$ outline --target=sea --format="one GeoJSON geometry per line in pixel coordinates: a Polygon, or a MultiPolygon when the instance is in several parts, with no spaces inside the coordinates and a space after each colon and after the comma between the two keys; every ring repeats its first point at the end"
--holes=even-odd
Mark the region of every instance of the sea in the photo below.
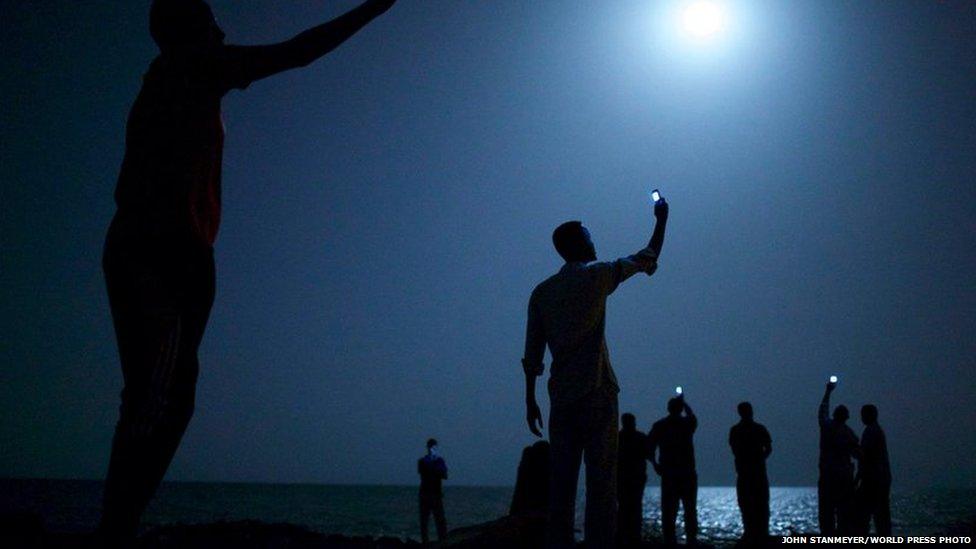
{"type": "MultiPolygon", "coordinates": [[[[175,523],[188,524],[246,520],[297,524],[325,534],[389,536],[405,539],[418,539],[416,486],[220,483],[165,482],[143,518],[144,528],[175,523]]],[[[97,524],[103,483],[89,480],[43,480],[1,479],[0,484],[0,514],[29,511],[41,517],[48,531],[70,533],[90,532],[97,524]]],[[[894,535],[935,535],[971,533],[976,515],[976,489],[932,489],[915,491],[895,491],[892,496],[894,535]]],[[[445,507],[449,528],[479,524],[507,514],[513,491],[512,487],[449,486],[445,488],[445,507]]],[[[698,499],[700,539],[713,543],[726,543],[737,539],[742,532],[734,487],[701,487],[698,499]]],[[[780,535],[817,532],[817,495],[814,487],[772,487],[770,533],[780,535]]],[[[645,536],[660,537],[659,488],[649,485],[645,492],[645,536]]],[[[583,493],[578,504],[577,528],[582,526],[583,493]]]]}

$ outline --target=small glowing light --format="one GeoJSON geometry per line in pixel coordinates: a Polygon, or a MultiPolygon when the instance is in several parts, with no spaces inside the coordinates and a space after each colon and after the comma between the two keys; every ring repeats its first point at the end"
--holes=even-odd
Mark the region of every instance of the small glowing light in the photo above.
{"type": "Polygon", "coordinates": [[[653,201],[656,202],[660,201],[661,197],[659,191],[655,189],[651,192],[651,196],[653,201]]]}
{"type": "Polygon", "coordinates": [[[692,4],[686,8],[683,14],[683,22],[685,30],[690,34],[699,38],[706,38],[715,35],[724,27],[726,18],[723,10],[717,3],[706,1],[699,1],[692,4]]]}
{"type": "Polygon", "coordinates": [[[829,382],[832,383],[837,383],[838,381],[838,377],[835,375],[831,375],[829,378],[829,382]]]}
{"type": "Polygon", "coordinates": [[[675,391],[677,395],[681,395],[683,394],[683,390],[681,386],[677,386],[675,391]]]}

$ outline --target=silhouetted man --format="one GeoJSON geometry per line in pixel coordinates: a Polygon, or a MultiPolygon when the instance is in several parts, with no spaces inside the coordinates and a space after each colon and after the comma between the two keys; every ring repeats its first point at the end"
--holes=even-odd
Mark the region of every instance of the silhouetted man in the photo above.
{"type": "Polygon", "coordinates": [[[618,506],[618,537],[620,546],[633,547],[639,545],[641,538],[643,496],[647,479],[647,436],[636,429],[636,420],[634,414],[626,413],[621,416],[622,427],[619,434],[618,451],[618,480],[617,484],[618,506]]]}
{"type": "Polygon", "coordinates": [[[443,458],[437,455],[437,441],[432,438],[427,441],[427,454],[418,460],[417,469],[421,479],[419,495],[420,525],[422,542],[426,544],[429,540],[428,531],[428,523],[430,515],[433,514],[439,542],[447,536],[447,530],[443,504],[442,483],[448,476],[447,466],[443,458]]]}
{"type": "Polygon", "coordinates": [[[735,458],[735,466],[737,474],[737,498],[742,517],[744,533],[741,541],[751,544],[767,543],[768,539],[769,503],[769,486],[766,468],[766,461],[772,450],[770,434],[764,426],[754,421],[752,405],[748,402],[741,402],[737,408],[741,421],[731,428],[729,436],[729,443],[735,458]]]}
{"type": "Polygon", "coordinates": [[[539,284],[534,290],[529,301],[525,351],[523,362],[526,384],[527,421],[532,432],[541,437],[542,417],[535,396],[536,378],[542,374],[545,349],[547,344],[552,354],[551,376],[548,385],[551,406],[550,435],[552,460],[547,544],[551,547],[572,547],[574,543],[574,524],[578,477],[581,458],[586,462],[586,496],[585,537],[590,547],[610,547],[614,542],[616,506],[617,416],[617,381],[611,367],[605,339],[605,320],[606,300],[619,284],[638,272],[654,273],[663,241],[668,211],[667,203],[662,199],[655,204],[656,226],[648,246],[634,255],[608,262],[596,262],[595,248],[587,230],[577,220],[562,224],[553,232],[553,244],[566,263],[559,272],[539,284]]]}
{"type": "Polygon", "coordinates": [[[858,508],[859,527],[863,534],[868,534],[872,518],[878,535],[891,535],[890,500],[891,475],[885,434],[878,422],[878,409],[869,403],[861,408],[861,417],[865,427],[861,440],[861,449],[862,455],[858,466],[856,500],[858,508]]]}
{"type": "Polygon", "coordinates": [[[220,219],[221,163],[224,134],[220,111],[222,97],[231,89],[244,89],[252,82],[292,68],[304,66],[332,50],[392,5],[394,0],[370,0],[342,16],[278,44],[262,46],[229,46],[208,5],[202,0],[154,0],[150,13],[150,33],[162,52],[151,63],[128,118],[125,153],[115,193],[117,209],[107,235],[103,263],[125,385],[108,470],[100,530],[109,545],[133,539],[141,516],[167,469],[192,414],[198,368],[197,354],[214,297],[213,247],[220,219]]]}
{"type": "Polygon", "coordinates": [[[852,531],[852,507],[854,491],[854,470],[852,459],[857,457],[859,451],[857,437],[846,423],[849,417],[849,412],[845,406],[839,405],[835,408],[832,419],[828,415],[830,404],[830,395],[837,384],[828,382],[818,413],[820,429],[820,456],[819,461],[820,477],[818,483],[818,517],[822,535],[847,534],[852,531]]]}
{"type": "Polygon", "coordinates": [[[667,407],[668,416],[654,423],[648,435],[648,454],[654,469],[661,478],[661,501],[662,529],[665,543],[675,544],[677,540],[676,533],[676,521],[679,502],[683,506],[686,542],[694,545],[697,540],[697,477],[694,454],[693,435],[697,427],[697,419],[682,395],[669,400],[667,407]]]}

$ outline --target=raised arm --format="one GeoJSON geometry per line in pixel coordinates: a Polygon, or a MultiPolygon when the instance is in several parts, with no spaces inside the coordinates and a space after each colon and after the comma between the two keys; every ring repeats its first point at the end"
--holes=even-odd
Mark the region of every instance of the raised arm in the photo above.
{"type": "Polygon", "coordinates": [[[526,418],[530,431],[538,437],[542,436],[541,430],[543,426],[541,411],[536,401],[535,392],[536,380],[544,371],[543,361],[544,357],[546,342],[542,318],[533,294],[529,302],[524,354],[522,364],[525,377],[525,388],[526,418]]]}
{"type": "Polygon", "coordinates": [[[659,201],[655,203],[654,212],[656,219],[655,229],[654,230],[648,246],[654,253],[655,257],[659,257],[663,246],[669,212],[669,207],[663,196],[659,201]]]}
{"type": "Polygon", "coordinates": [[[697,418],[694,413],[692,409],[685,400],[681,396],[686,416],[689,420],[692,432],[694,432],[697,428],[697,418]]]}
{"type": "Polygon", "coordinates": [[[818,410],[818,419],[820,427],[823,428],[828,424],[829,420],[830,395],[836,385],[828,382],[826,389],[818,410]]]}
{"type": "Polygon", "coordinates": [[[269,45],[255,46],[229,46],[225,48],[227,60],[226,64],[228,87],[242,87],[251,82],[291,69],[305,66],[332,51],[374,19],[385,12],[394,4],[396,0],[368,0],[359,6],[332,20],[311,28],[284,42],[269,45]]]}

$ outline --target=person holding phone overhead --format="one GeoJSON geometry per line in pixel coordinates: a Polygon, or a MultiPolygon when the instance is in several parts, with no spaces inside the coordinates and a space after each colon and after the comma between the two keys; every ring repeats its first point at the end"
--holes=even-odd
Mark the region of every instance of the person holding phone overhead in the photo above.
{"type": "Polygon", "coordinates": [[[115,191],[117,209],[106,237],[103,265],[120,358],[124,384],[106,481],[99,535],[105,546],[127,545],[134,540],[141,516],[166,472],[193,413],[198,366],[197,354],[214,298],[215,271],[213,253],[221,213],[221,171],[224,129],[221,119],[221,100],[230,90],[247,88],[253,81],[308,64],[330,52],[392,6],[395,0],[369,0],[343,15],[277,44],[254,46],[227,45],[209,5],[204,0],[154,0],[150,8],[149,31],[161,52],[151,63],[127,120],[125,153],[115,191]]]}
{"type": "Polygon", "coordinates": [[[612,547],[615,540],[618,419],[617,402],[618,385],[610,363],[605,337],[606,298],[623,282],[638,272],[654,274],[663,243],[669,207],[662,197],[654,206],[656,225],[648,245],[633,255],[607,262],[596,262],[596,251],[588,230],[578,221],[570,221],[557,226],[552,236],[554,247],[565,263],[558,272],[536,286],[529,300],[523,365],[526,393],[526,418],[530,431],[541,438],[542,415],[535,396],[536,378],[544,372],[543,360],[547,345],[552,355],[551,373],[548,385],[551,406],[550,415],[551,472],[547,547],[574,547],[574,525],[578,475],[581,459],[586,463],[586,492],[585,539],[589,547],[612,547]]]}

